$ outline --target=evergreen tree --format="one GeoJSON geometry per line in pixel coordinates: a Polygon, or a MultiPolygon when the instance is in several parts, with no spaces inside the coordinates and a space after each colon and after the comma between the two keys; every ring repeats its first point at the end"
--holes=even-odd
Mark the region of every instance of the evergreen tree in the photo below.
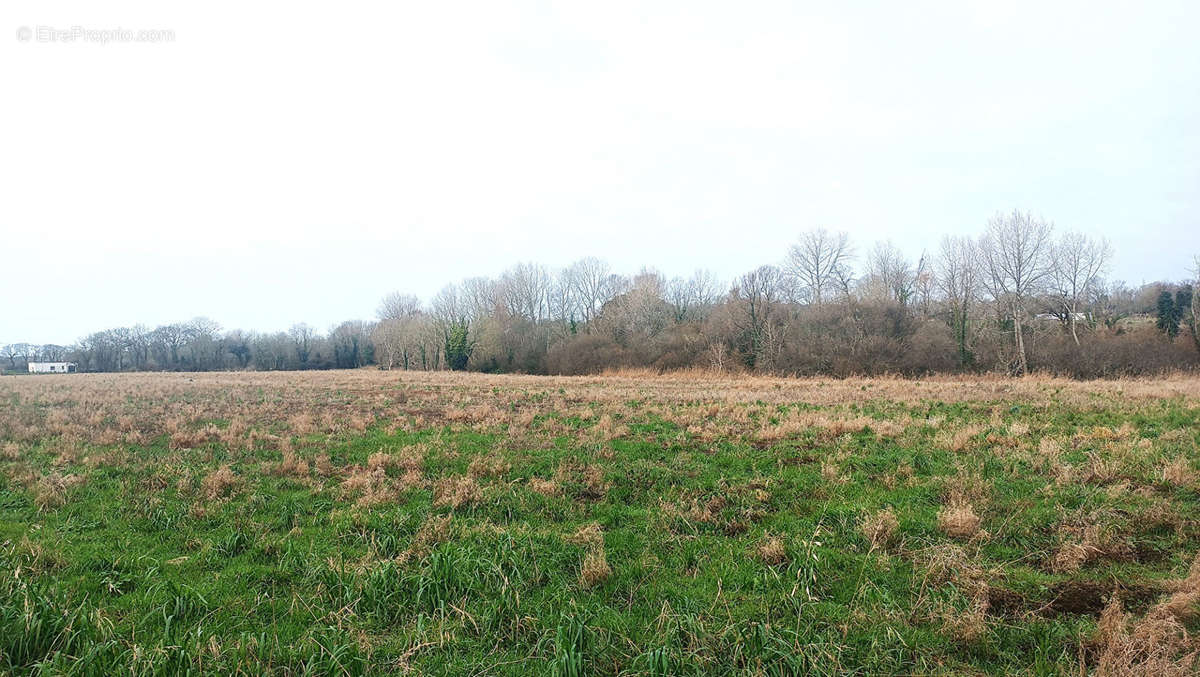
{"type": "Polygon", "coordinates": [[[450,325],[445,335],[445,352],[447,364],[451,370],[465,371],[474,346],[469,337],[469,325],[463,321],[450,325]]]}
{"type": "Polygon", "coordinates": [[[1170,292],[1164,290],[1159,295],[1157,302],[1157,314],[1156,326],[1159,330],[1165,333],[1169,338],[1173,339],[1178,335],[1179,327],[1179,313],[1177,313],[1173,297],[1170,292]]]}

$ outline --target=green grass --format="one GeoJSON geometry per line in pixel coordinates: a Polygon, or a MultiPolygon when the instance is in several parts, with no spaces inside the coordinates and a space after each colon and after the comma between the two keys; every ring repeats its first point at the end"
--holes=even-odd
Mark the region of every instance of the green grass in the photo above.
{"type": "MultiPolygon", "coordinates": [[[[748,405],[748,420],[721,422],[723,433],[707,439],[673,417],[705,422],[699,404],[646,400],[588,405],[628,428],[609,439],[596,432],[597,418],[543,409],[526,430],[514,422],[464,424],[430,415],[420,429],[394,429],[388,422],[417,420],[402,411],[361,431],[288,437],[285,421],[265,421],[314,467],[296,477],[271,473],[283,455],[273,448],[231,449],[217,440],[173,451],[164,432],[139,445],[83,443],[80,452],[64,456],[58,434],[13,443],[19,452],[0,463],[0,673],[31,674],[423,674],[1066,674],[1097,658],[1089,643],[1108,594],[1115,589],[1136,615],[1168,593],[1165,581],[1184,577],[1200,546],[1197,483],[1164,481],[1161,468],[1181,456],[1195,473],[1200,429],[1195,401],[1172,397],[1147,404],[1108,400],[1086,407],[1055,402],[901,402],[877,399],[838,405],[748,405]],[[385,470],[386,500],[363,506],[340,482],[379,452],[400,458],[418,455],[421,481],[406,481],[399,465],[385,470]],[[870,427],[834,434],[813,426],[764,442],[755,431],[799,412],[902,422],[903,432],[881,435],[870,427]],[[507,468],[475,479],[479,495],[456,506],[435,503],[438,480],[466,475],[479,456],[502,460],[507,468]],[[939,514],[955,492],[969,497],[983,534],[952,538],[939,525],[939,514]],[[1100,550],[1075,569],[1053,565],[1076,523],[1103,532],[1100,550]],[[888,507],[900,526],[890,541],[872,546],[861,525],[888,507]],[[201,480],[226,463],[238,477],[228,496],[209,498],[201,480]],[[1078,474],[1058,482],[1037,444],[1044,437],[1062,443],[1061,463],[1078,474]],[[589,583],[580,576],[584,559],[600,549],[612,571],[589,583]],[[947,449],[944,430],[979,426],[965,450],[947,449]],[[53,498],[39,481],[54,474],[85,478],[53,498]],[[759,552],[774,537],[784,548],[777,562],[759,552]],[[600,525],[602,544],[575,534],[592,523],[600,525]],[[319,455],[328,455],[334,474],[322,478],[314,468],[319,455]],[[1113,476],[1088,476],[1086,469],[1107,459],[1113,476]],[[554,490],[536,491],[533,478],[555,483],[554,490]],[[1009,434],[1012,424],[1029,426],[1024,435],[1009,434]],[[108,451],[112,463],[86,461],[108,451]]],[[[33,398],[0,397],[14,404],[10,417],[46,415],[33,398]]]]}

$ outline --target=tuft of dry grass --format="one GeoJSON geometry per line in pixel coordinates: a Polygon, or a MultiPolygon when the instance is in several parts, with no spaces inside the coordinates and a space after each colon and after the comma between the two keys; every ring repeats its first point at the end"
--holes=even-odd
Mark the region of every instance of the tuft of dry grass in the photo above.
{"type": "Polygon", "coordinates": [[[562,487],[556,481],[544,479],[536,477],[531,477],[528,482],[528,485],[531,490],[542,495],[552,497],[562,495],[562,487]]]}
{"type": "Polygon", "coordinates": [[[942,633],[960,643],[967,644],[978,642],[985,634],[987,630],[987,612],[990,606],[985,588],[980,588],[972,598],[969,606],[965,609],[945,608],[942,614],[942,633]]]}
{"type": "Polygon", "coordinates": [[[611,576],[612,570],[607,560],[605,551],[602,546],[599,548],[591,549],[586,553],[582,562],[580,576],[580,585],[585,588],[590,588],[600,584],[611,576]]]}
{"type": "Polygon", "coordinates": [[[34,488],[34,501],[40,511],[46,511],[56,509],[66,504],[68,492],[73,488],[83,484],[87,481],[83,476],[68,474],[62,474],[55,472],[39,478],[34,488]]]}
{"type": "Polygon", "coordinates": [[[240,483],[239,478],[235,475],[230,466],[226,464],[206,475],[201,482],[201,488],[205,497],[210,500],[214,500],[231,496],[240,483]]]}
{"type": "Polygon", "coordinates": [[[327,453],[321,453],[315,458],[314,465],[318,474],[324,477],[328,477],[333,474],[334,470],[330,457],[327,453]]]}
{"type": "Polygon", "coordinates": [[[571,544],[584,547],[586,551],[582,560],[579,580],[582,588],[592,588],[606,580],[611,576],[612,570],[607,560],[604,541],[603,531],[599,523],[593,522],[579,527],[575,532],[565,537],[565,541],[571,544]]]}
{"type": "Polygon", "coordinates": [[[841,474],[841,470],[838,459],[835,458],[822,461],[821,468],[821,476],[827,483],[834,484],[843,484],[849,481],[849,478],[841,474]]]}
{"type": "Polygon", "coordinates": [[[418,528],[406,553],[408,557],[423,557],[428,555],[436,545],[449,541],[453,537],[454,527],[453,517],[449,515],[443,516],[431,514],[426,517],[418,528]]]}
{"type": "Polygon", "coordinates": [[[979,531],[981,520],[971,503],[963,499],[951,500],[953,501],[938,513],[938,526],[941,531],[952,538],[963,539],[968,539],[976,535],[979,531]]]}
{"type": "Polygon", "coordinates": [[[1144,617],[1134,620],[1125,612],[1118,598],[1114,594],[1099,619],[1093,643],[1099,651],[1096,674],[1114,677],[1141,675],[1154,675],[1158,677],[1172,677],[1197,674],[1200,664],[1200,643],[1187,631],[1187,624],[1200,619],[1200,553],[1197,553],[1186,578],[1167,583],[1172,593],[1153,607],[1144,617]]]}
{"type": "Polygon", "coordinates": [[[1133,550],[1127,541],[1119,535],[1115,525],[1116,516],[1106,510],[1087,513],[1078,513],[1065,516],[1058,529],[1061,544],[1051,558],[1050,567],[1054,572],[1069,573],[1077,571],[1089,562],[1102,558],[1121,560],[1132,558],[1133,550]]]}
{"type": "Polygon", "coordinates": [[[976,424],[970,424],[959,428],[944,430],[935,437],[934,442],[937,446],[956,452],[968,451],[974,444],[974,438],[984,430],[983,426],[976,424]]]}
{"type": "Polygon", "coordinates": [[[475,457],[468,466],[468,473],[471,477],[480,478],[492,478],[501,477],[507,474],[511,468],[511,464],[498,454],[490,454],[475,457]]]}
{"type": "Polygon", "coordinates": [[[1200,551],[1195,556],[1186,578],[1168,582],[1168,589],[1172,591],[1170,597],[1160,605],[1174,617],[1184,623],[1192,623],[1200,618],[1200,551]]]}
{"type": "Polygon", "coordinates": [[[898,537],[899,525],[898,519],[890,506],[883,510],[864,518],[861,524],[861,530],[864,536],[871,545],[871,549],[885,549],[896,543],[898,537]]]}
{"type": "Polygon", "coordinates": [[[569,488],[576,497],[591,500],[603,499],[611,485],[605,480],[603,468],[598,465],[581,463],[570,458],[561,462],[555,474],[554,481],[561,486],[569,488]]]}
{"type": "Polygon", "coordinates": [[[359,495],[356,506],[362,508],[380,504],[393,502],[398,498],[400,487],[388,477],[383,466],[377,465],[373,468],[358,466],[353,467],[341,484],[342,491],[347,495],[359,495]]]}
{"type": "Polygon", "coordinates": [[[593,428],[594,433],[602,439],[608,441],[624,437],[629,434],[629,429],[627,425],[616,423],[610,414],[603,413],[593,428]]]}
{"type": "Polygon", "coordinates": [[[479,502],[482,497],[482,493],[476,480],[469,476],[452,476],[437,481],[434,486],[434,505],[455,509],[479,502]]]}
{"type": "Polygon", "coordinates": [[[1,446],[0,447],[0,460],[14,461],[19,459],[21,454],[20,445],[15,442],[8,442],[1,446]]]}
{"type": "Polygon", "coordinates": [[[1193,471],[1187,458],[1180,456],[1165,462],[1160,470],[1160,477],[1164,483],[1178,487],[1184,488],[1193,486],[1197,484],[1197,473],[1193,471]]]}
{"type": "Polygon", "coordinates": [[[299,457],[294,453],[290,451],[283,451],[281,462],[270,470],[271,474],[282,477],[309,478],[309,465],[307,461],[299,457]]]}
{"type": "Polygon", "coordinates": [[[787,562],[788,558],[786,546],[780,538],[767,534],[763,538],[755,549],[756,556],[763,562],[768,565],[774,566],[787,562]]]}
{"type": "Polygon", "coordinates": [[[603,531],[599,523],[593,522],[582,526],[569,536],[564,539],[571,544],[595,548],[604,546],[603,531]]]}
{"type": "Polygon", "coordinates": [[[1104,610],[1098,623],[1095,644],[1100,648],[1094,674],[1103,677],[1135,677],[1147,675],[1158,677],[1192,677],[1200,666],[1197,662],[1200,651],[1182,623],[1165,608],[1156,606],[1142,618],[1133,622],[1125,612],[1115,594],[1104,610]]]}
{"type": "Polygon", "coordinates": [[[1038,447],[1038,452],[1044,457],[1050,459],[1056,459],[1060,457],[1063,452],[1062,444],[1056,439],[1049,437],[1044,437],[1039,440],[1038,447]]]}

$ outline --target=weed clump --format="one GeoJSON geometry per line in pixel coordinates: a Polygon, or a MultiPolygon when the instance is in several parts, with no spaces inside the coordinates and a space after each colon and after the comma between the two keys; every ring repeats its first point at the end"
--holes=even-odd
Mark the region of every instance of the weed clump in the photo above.
{"type": "Polygon", "coordinates": [[[788,561],[788,558],[786,546],[780,538],[769,534],[765,535],[756,548],[755,552],[758,558],[764,563],[770,566],[774,566],[782,564],[788,561]]]}
{"type": "Polygon", "coordinates": [[[568,492],[575,497],[587,500],[599,500],[605,496],[609,488],[609,484],[605,481],[603,469],[599,466],[594,464],[586,464],[569,459],[562,462],[557,469],[554,480],[568,492]]]}
{"type": "Polygon", "coordinates": [[[962,498],[953,501],[940,511],[937,518],[939,529],[948,536],[958,539],[969,539],[979,533],[981,520],[971,503],[962,498]]]}
{"type": "Polygon", "coordinates": [[[478,478],[490,478],[501,477],[509,472],[511,468],[511,464],[498,455],[486,455],[474,457],[469,465],[468,473],[471,477],[478,478]]]}
{"type": "Polygon", "coordinates": [[[280,463],[271,469],[271,473],[279,477],[307,478],[309,475],[309,463],[291,451],[284,451],[280,463]]]}
{"type": "Polygon", "coordinates": [[[239,478],[234,473],[228,463],[213,471],[204,477],[201,483],[202,492],[207,499],[214,500],[230,497],[240,483],[239,478]]]}
{"type": "Polygon", "coordinates": [[[1177,457],[1164,463],[1160,471],[1160,476],[1163,482],[1169,485],[1186,488],[1197,484],[1197,476],[1196,472],[1192,470],[1188,461],[1185,457],[1177,457]]]}
{"type": "Polygon", "coordinates": [[[454,476],[438,480],[434,485],[434,505],[454,509],[479,502],[483,495],[475,478],[468,476],[454,476]]]}
{"type": "Polygon", "coordinates": [[[1099,649],[1095,674],[1104,677],[1131,677],[1141,675],[1154,675],[1158,677],[1184,677],[1196,674],[1198,650],[1183,624],[1164,606],[1156,606],[1141,619],[1131,620],[1122,607],[1121,603],[1114,595],[1102,614],[1097,626],[1095,642],[1099,649]]]}
{"type": "Polygon", "coordinates": [[[604,548],[600,546],[599,548],[590,550],[585,554],[581,567],[580,580],[582,587],[589,588],[596,586],[609,578],[612,574],[612,570],[607,560],[604,548]]]}
{"type": "Polygon", "coordinates": [[[602,548],[604,544],[602,527],[597,523],[593,522],[581,527],[564,540],[574,545],[585,546],[593,548],[599,547],[602,548]]]}
{"type": "Polygon", "coordinates": [[[898,540],[899,522],[891,506],[883,510],[864,518],[861,524],[861,530],[864,536],[870,544],[872,550],[879,549],[885,549],[894,544],[898,540]]]}
{"type": "Polygon", "coordinates": [[[70,490],[85,483],[87,478],[79,475],[54,473],[39,478],[34,489],[34,501],[40,511],[47,511],[59,508],[67,503],[67,495],[70,490]]]}
{"type": "Polygon", "coordinates": [[[554,497],[562,495],[562,488],[559,483],[553,480],[549,480],[536,477],[531,477],[528,482],[529,488],[536,493],[550,497],[554,497]]]}

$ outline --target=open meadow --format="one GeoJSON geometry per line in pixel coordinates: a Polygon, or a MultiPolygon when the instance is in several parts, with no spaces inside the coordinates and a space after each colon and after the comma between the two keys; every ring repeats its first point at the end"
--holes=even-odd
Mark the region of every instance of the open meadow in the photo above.
{"type": "Polygon", "coordinates": [[[1030,377],[816,380],[627,373],[573,378],[356,370],[327,372],[108,374],[0,377],[0,674],[623,674],[1195,674],[1200,666],[1200,377],[1084,382],[1030,377]]]}

